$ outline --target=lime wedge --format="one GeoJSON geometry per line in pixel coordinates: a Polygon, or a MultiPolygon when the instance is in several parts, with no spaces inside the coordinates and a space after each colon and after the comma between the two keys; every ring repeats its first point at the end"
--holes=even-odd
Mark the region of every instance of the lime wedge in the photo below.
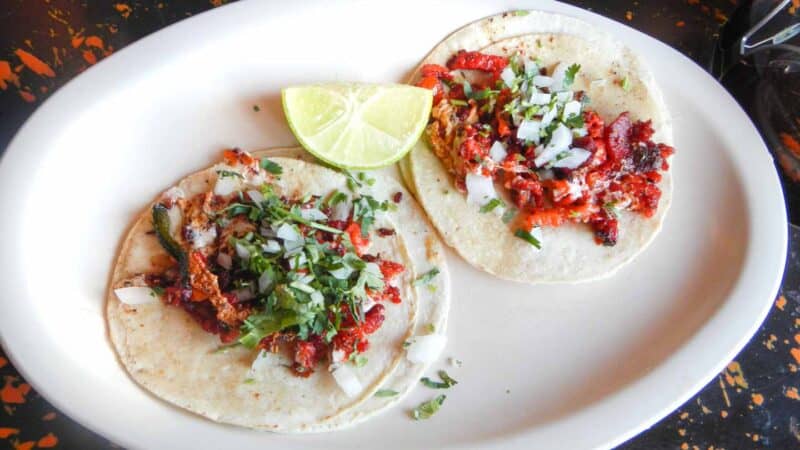
{"type": "Polygon", "coordinates": [[[428,121],[432,103],[432,92],[427,89],[403,85],[386,85],[342,83],[290,87],[282,90],[283,107],[289,126],[303,147],[320,159],[336,167],[359,169],[369,169],[388,165],[402,158],[418,140],[428,121]]]}

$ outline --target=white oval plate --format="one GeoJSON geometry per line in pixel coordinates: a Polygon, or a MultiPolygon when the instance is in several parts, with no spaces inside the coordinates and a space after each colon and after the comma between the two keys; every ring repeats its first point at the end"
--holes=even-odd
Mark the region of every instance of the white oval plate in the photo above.
{"type": "Polygon", "coordinates": [[[709,381],[742,347],[762,322],[780,282],[786,251],[786,227],[783,197],[770,156],[750,121],[728,94],[695,64],[667,46],[625,26],[577,8],[544,1],[470,2],[328,3],[248,2],[227,6],[181,22],[125,48],[71,82],[40,107],[11,143],[0,167],[0,235],[3,300],[0,306],[2,341],[16,367],[48,400],[77,420],[123,446],[142,448],[389,448],[482,447],[529,448],[530,443],[543,448],[605,447],[624,441],[673,410],[709,381]],[[185,174],[214,162],[222,148],[235,145],[250,150],[294,143],[279,106],[279,89],[286,85],[325,80],[402,81],[419,60],[450,31],[501,9],[538,8],[575,16],[608,31],[637,51],[648,63],[662,87],[675,120],[676,142],[674,202],[661,235],[636,261],[609,280],[574,286],[533,287],[500,281],[475,270],[450,253],[454,289],[447,355],[463,360],[463,368],[448,370],[460,383],[450,391],[442,409],[432,420],[416,422],[407,417],[408,408],[438,393],[420,386],[403,404],[352,430],[323,435],[291,436],[262,433],[216,424],[166,404],[137,387],[122,370],[107,339],[102,306],[111,264],[127,226],[153,196],[185,174]]]}

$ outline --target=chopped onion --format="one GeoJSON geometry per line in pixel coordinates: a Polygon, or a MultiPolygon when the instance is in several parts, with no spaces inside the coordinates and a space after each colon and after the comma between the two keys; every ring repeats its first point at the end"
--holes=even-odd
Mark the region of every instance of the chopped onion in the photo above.
{"type": "Polygon", "coordinates": [[[540,132],[541,122],[537,120],[523,120],[519,127],[517,131],[517,138],[521,140],[529,140],[538,143],[540,138],[540,132]]]}
{"type": "Polygon", "coordinates": [[[546,105],[550,103],[551,99],[551,95],[547,93],[533,92],[530,97],[530,102],[534,105],[546,105]]]}
{"type": "Polygon", "coordinates": [[[332,351],[331,356],[331,360],[335,363],[340,363],[346,361],[346,354],[343,350],[339,349],[336,349],[332,351]]]}
{"type": "Polygon", "coordinates": [[[263,243],[261,247],[264,252],[271,253],[277,253],[281,250],[280,245],[277,241],[273,240],[267,240],[265,244],[264,245],[263,243]]]}
{"type": "Polygon", "coordinates": [[[262,185],[266,182],[266,178],[262,172],[264,171],[262,169],[259,173],[253,176],[248,180],[249,184],[256,187],[260,187],[262,185]]]}
{"type": "Polygon", "coordinates": [[[497,195],[495,191],[493,181],[491,177],[485,177],[477,174],[469,173],[465,177],[465,182],[468,195],[467,198],[468,203],[483,205],[490,200],[497,197],[497,195]]]}
{"type": "Polygon", "coordinates": [[[537,87],[550,87],[553,83],[553,79],[554,78],[546,76],[538,75],[533,77],[533,84],[537,87]]]}
{"type": "Polygon", "coordinates": [[[568,66],[568,65],[562,62],[557,65],[554,69],[551,75],[553,82],[550,88],[551,91],[554,92],[562,91],[564,88],[564,80],[568,66]]]}
{"type": "Polygon", "coordinates": [[[336,382],[348,397],[355,397],[363,391],[363,386],[356,376],[353,370],[345,364],[341,364],[332,371],[331,373],[336,382]]]}
{"type": "Polygon", "coordinates": [[[351,206],[348,201],[343,201],[338,203],[332,207],[331,216],[331,220],[340,221],[347,221],[349,218],[351,206]]]}
{"type": "Polygon", "coordinates": [[[557,161],[553,164],[553,167],[559,168],[576,169],[581,165],[591,156],[590,152],[584,149],[580,148],[573,148],[569,150],[569,155],[561,160],[557,161]]]}
{"type": "Polygon", "coordinates": [[[240,178],[233,176],[225,176],[227,177],[218,176],[214,188],[214,194],[221,196],[226,196],[238,190],[240,186],[240,178]]]}
{"type": "Polygon", "coordinates": [[[174,202],[178,199],[185,198],[185,192],[180,187],[174,186],[167,190],[162,194],[162,198],[170,202],[174,202]]]}
{"type": "Polygon", "coordinates": [[[569,129],[561,123],[553,133],[549,142],[542,153],[535,158],[534,162],[537,167],[542,167],[560,153],[568,148],[572,141],[572,135],[569,129]]]}
{"type": "Polygon", "coordinates": [[[254,292],[248,287],[249,288],[242,288],[234,291],[234,293],[240,302],[241,301],[247,301],[253,299],[255,296],[254,292]]]}
{"type": "Polygon", "coordinates": [[[267,270],[263,272],[260,276],[258,280],[258,287],[259,293],[263,293],[273,284],[274,280],[271,272],[267,270]]]}
{"type": "Polygon", "coordinates": [[[538,64],[534,61],[529,59],[525,59],[524,62],[524,71],[526,76],[530,77],[531,75],[538,74],[539,72],[539,68],[538,64]]]}
{"type": "Polygon", "coordinates": [[[150,287],[138,286],[133,286],[131,287],[124,287],[115,289],[114,292],[118,299],[123,303],[130,305],[139,305],[155,303],[159,300],[156,294],[150,287]]]}
{"type": "Polygon", "coordinates": [[[446,345],[446,336],[438,334],[429,334],[412,338],[411,343],[407,348],[406,358],[413,363],[431,363],[436,361],[446,345]]]}
{"type": "Polygon", "coordinates": [[[290,269],[296,269],[300,267],[301,267],[307,263],[307,258],[304,253],[300,253],[294,257],[288,259],[290,269]]]}
{"type": "Polygon", "coordinates": [[[304,243],[301,241],[286,241],[284,244],[285,251],[284,256],[286,258],[299,253],[302,252],[304,243]]]}
{"type": "Polygon", "coordinates": [[[564,105],[562,116],[563,119],[565,120],[573,116],[579,115],[581,111],[582,106],[580,102],[576,101],[570,101],[564,105]]]}
{"type": "Polygon", "coordinates": [[[236,254],[240,259],[247,260],[250,258],[250,251],[244,246],[238,242],[236,242],[235,245],[236,254]]]}
{"type": "Polygon", "coordinates": [[[218,265],[227,270],[230,270],[232,266],[232,258],[230,254],[220,252],[217,256],[216,260],[218,265]]]}
{"type": "Polygon", "coordinates": [[[576,128],[572,129],[573,136],[578,138],[587,136],[588,134],[587,128],[583,127],[584,128],[576,128]]]}
{"type": "Polygon", "coordinates": [[[177,236],[179,231],[182,224],[182,213],[181,209],[177,205],[173,205],[172,207],[167,210],[167,212],[170,222],[170,226],[169,233],[173,236],[177,236]]]}
{"type": "Polygon", "coordinates": [[[558,103],[564,103],[572,100],[574,95],[572,91],[563,91],[565,92],[560,92],[556,94],[556,98],[558,103]]]}
{"type": "Polygon", "coordinates": [[[327,220],[328,216],[318,209],[314,208],[308,209],[300,209],[300,216],[307,220],[318,221],[323,220],[327,220]]]}
{"type": "Polygon", "coordinates": [[[497,162],[501,162],[506,158],[507,154],[506,146],[500,141],[495,141],[490,149],[490,156],[493,161],[497,162]]]}
{"type": "Polygon", "coordinates": [[[506,66],[501,73],[500,76],[503,81],[507,87],[511,88],[515,82],[516,76],[510,66],[506,66]]]}
{"type": "Polygon", "coordinates": [[[249,197],[253,202],[257,204],[261,204],[264,200],[264,196],[263,195],[260,191],[256,190],[248,190],[247,193],[249,197]]]}
{"type": "Polygon", "coordinates": [[[278,229],[276,233],[277,237],[285,241],[290,241],[295,242],[302,241],[302,237],[298,231],[292,226],[284,222],[278,229]]]}
{"type": "Polygon", "coordinates": [[[342,280],[350,278],[348,277],[353,273],[353,269],[345,265],[343,267],[336,269],[328,271],[334,278],[342,280]]]}
{"type": "Polygon", "coordinates": [[[310,294],[311,302],[316,305],[320,305],[324,304],[324,298],[323,294],[319,291],[315,291],[310,294]]]}
{"type": "Polygon", "coordinates": [[[216,228],[212,226],[211,228],[205,230],[201,230],[193,229],[193,233],[191,234],[193,247],[196,249],[202,248],[214,242],[217,236],[216,228]]]}
{"type": "Polygon", "coordinates": [[[549,126],[556,117],[558,110],[556,106],[552,108],[547,110],[543,115],[541,119],[541,127],[545,127],[549,126]]]}
{"type": "Polygon", "coordinates": [[[582,197],[582,185],[578,182],[568,182],[569,190],[569,195],[571,199],[576,200],[582,197]]]}

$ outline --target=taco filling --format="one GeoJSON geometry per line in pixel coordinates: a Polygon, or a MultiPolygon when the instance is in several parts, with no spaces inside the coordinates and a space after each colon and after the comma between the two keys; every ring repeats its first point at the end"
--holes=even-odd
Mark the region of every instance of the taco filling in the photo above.
{"type": "Polygon", "coordinates": [[[369,252],[372,240],[395,233],[389,229],[374,229],[376,215],[395,206],[389,201],[380,202],[368,195],[357,196],[336,190],[325,197],[299,194],[290,198],[278,195],[272,185],[282,172],[282,167],[266,158],[259,160],[242,151],[230,150],[224,153],[225,165],[217,171],[217,180],[212,190],[188,197],[178,187],[168,190],[152,208],[154,231],[160,244],[173,260],[162,271],[147,274],[144,281],[166,304],[183,309],[207,332],[218,335],[222,342],[275,353],[288,351],[292,359],[290,370],[296,375],[308,378],[323,360],[334,366],[349,361],[357,366],[364,365],[363,354],[369,347],[369,337],[383,325],[385,309],[402,301],[399,289],[391,283],[406,268],[401,264],[369,252]]]}
{"type": "MultiPolygon", "coordinates": [[[[625,111],[608,123],[590,108],[590,97],[584,92],[570,89],[581,68],[579,64],[559,63],[550,70],[537,60],[519,55],[508,57],[461,50],[451,57],[445,67],[437,64],[423,65],[417,85],[434,90],[434,104],[427,132],[433,151],[453,177],[456,190],[467,194],[468,202],[480,206],[480,212],[501,214],[505,223],[512,223],[514,235],[541,249],[541,227],[557,227],[566,223],[580,223],[590,226],[599,245],[614,246],[618,239],[618,213],[628,211],[650,218],[656,213],[662,192],[658,185],[663,173],[669,170],[668,158],[675,152],[670,145],[652,142],[653,129],[651,121],[634,121],[625,111]],[[495,182],[506,190],[501,196],[495,191],[495,182]],[[508,206],[503,198],[511,199],[508,206]]],[[[624,90],[627,79],[618,81],[624,90]]]]}

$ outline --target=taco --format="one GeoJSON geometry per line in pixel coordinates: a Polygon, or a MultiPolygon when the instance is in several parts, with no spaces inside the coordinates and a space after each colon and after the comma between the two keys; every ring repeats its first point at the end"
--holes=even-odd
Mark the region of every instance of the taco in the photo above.
{"type": "Polygon", "coordinates": [[[502,278],[531,283],[587,281],[608,276],[645,249],[660,230],[671,200],[672,184],[669,161],[673,152],[671,118],[653,78],[637,57],[622,44],[587,23],[569,17],[537,11],[517,11],[483,19],[458,30],[433,49],[412,76],[411,83],[434,90],[435,100],[426,134],[400,166],[406,180],[445,241],[473,265],[502,278]]]}
{"type": "Polygon", "coordinates": [[[136,382],[160,398],[218,422],[282,432],[313,432],[344,428],[371,417],[406,395],[444,346],[449,294],[448,275],[440,245],[417,205],[388,170],[367,175],[340,173],[305,160],[301,151],[294,148],[251,154],[237,150],[224,151],[224,162],[191,175],[163,193],[135,223],[124,241],[112,277],[106,312],[111,339],[123,365],[136,382]],[[372,397],[381,388],[397,393],[390,398],[372,397]]]}

